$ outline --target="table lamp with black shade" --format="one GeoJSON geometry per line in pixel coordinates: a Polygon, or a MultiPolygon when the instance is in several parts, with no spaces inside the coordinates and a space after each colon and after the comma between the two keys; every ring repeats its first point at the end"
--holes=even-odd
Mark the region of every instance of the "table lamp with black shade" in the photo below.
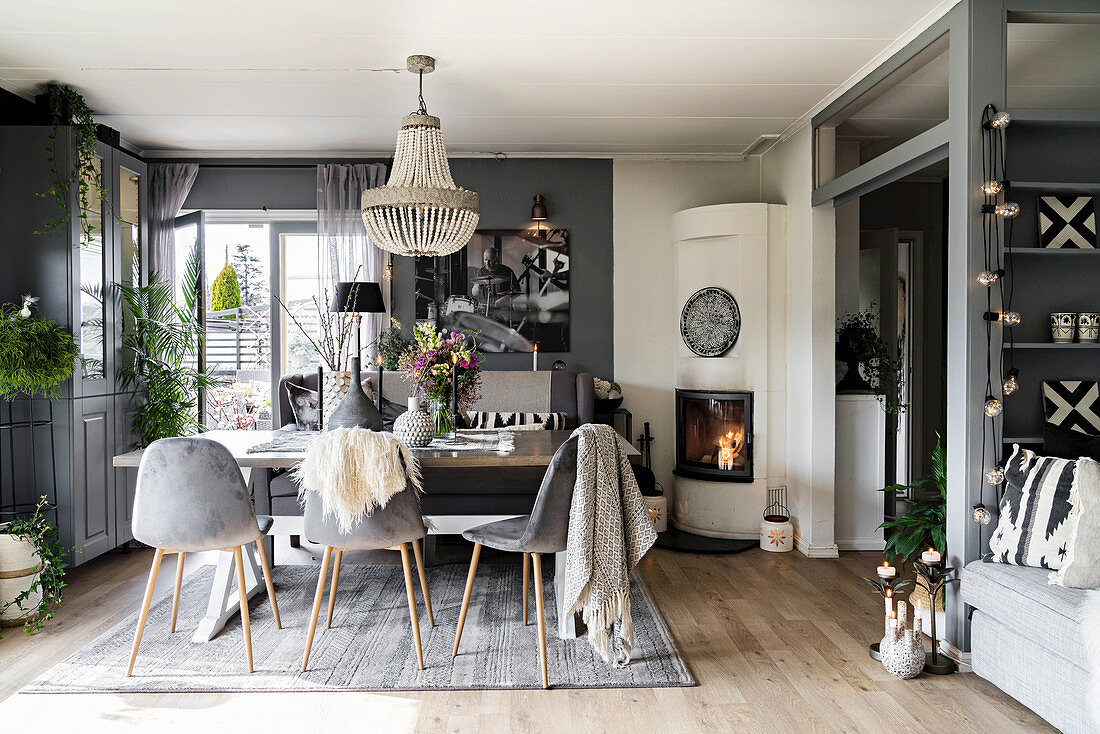
{"type": "Polygon", "coordinates": [[[379,284],[375,282],[337,282],[335,293],[328,309],[332,312],[353,314],[353,326],[355,334],[355,347],[350,364],[352,379],[348,392],[333,411],[332,415],[325,419],[325,428],[329,430],[344,427],[359,427],[380,432],[383,428],[383,418],[378,408],[370,400],[362,389],[360,329],[361,313],[385,313],[386,309],[379,284]]]}

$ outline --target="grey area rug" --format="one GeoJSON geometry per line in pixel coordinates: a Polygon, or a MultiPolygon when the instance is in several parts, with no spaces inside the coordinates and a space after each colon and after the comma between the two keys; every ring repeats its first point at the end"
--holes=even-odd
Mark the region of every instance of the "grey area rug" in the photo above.
{"type": "MultiPolygon", "coordinates": [[[[319,568],[308,566],[279,566],[273,572],[283,629],[276,628],[266,593],[255,595],[250,606],[255,672],[248,675],[239,614],[209,643],[193,643],[190,637],[204,611],[214,568],[207,567],[191,575],[184,584],[176,634],[168,635],[171,606],[170,593],[153,602],[132,678],[125,677],[137,612],[24,688],[22,693],[163,693],[167,692],[358,691],[541,688],[533,582],[529,604],[529,625],[521,625],[522,578],[520,564],[483,564],[479,566],[458,657],[451,654],[467,569],[466,565],[452,564],[427,569],[437,627],[429,627],[418,584],[416,592],[426,670],[417,668],[401,566],[343,564],[332,629],[324,629],[327,589],[307,673],[298,672],[319,568]]],[[[631,599],[636,642],[631,665],[616,670],[601,660],[586,639],[559,640],[551,576],[547,568],[544,579],[549,677],[552,688],[573,688],[694,686],[694,681],[639,575],[633,577],[631,599]]]]}

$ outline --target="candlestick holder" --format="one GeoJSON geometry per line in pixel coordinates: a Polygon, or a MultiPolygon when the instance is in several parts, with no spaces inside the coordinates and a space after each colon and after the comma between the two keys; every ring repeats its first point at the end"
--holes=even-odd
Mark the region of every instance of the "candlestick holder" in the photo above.
{"type": "Polygon", "coordinates": [[[936,600],[943,589],[949,584],[959,582],[959,578],[950,578],[956,569],[938,564],[930,565],[920,561],[914,563],[916,572],[929,594],[930,602],[930,634],[932,646],[931,652],[927,653],[924,671],[931,674],[940,675],[951,674],[957,670],[957,664],[949,658],[938,653],[938,641],[936,625],[936,600]]]}
{"type": "MultiPolygon", "coordinates": [[[[904,580],[896,578],[875,578],[865,577],[865,579],[872,587],[876,593],[885,600],[888,597],[893,597],[899,591],[908,585],[912,585],[913,581],[908,579],[904,580]]],[[[869,645],[869,656],[876,661],[882,661],[880,646],[880,642],[876,642],[869,645]]]]}

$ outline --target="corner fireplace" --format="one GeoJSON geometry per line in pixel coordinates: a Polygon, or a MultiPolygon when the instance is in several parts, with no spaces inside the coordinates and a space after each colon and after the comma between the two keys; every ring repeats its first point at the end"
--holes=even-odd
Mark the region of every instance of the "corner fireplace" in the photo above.
{"type": "Polygon", "coordinates": [[[749,391],[707,390],[688,390],[676,389],[676,467],[673,473],[678,476],[712,481],[753,482],[753,393],[749,391]]]}

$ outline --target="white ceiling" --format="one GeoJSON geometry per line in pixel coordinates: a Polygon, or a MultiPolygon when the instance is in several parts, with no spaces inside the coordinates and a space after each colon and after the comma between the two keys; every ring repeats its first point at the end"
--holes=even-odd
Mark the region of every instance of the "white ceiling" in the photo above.
{"type": "Polygon", "coordinates": [[[30,98],[46,81],[57,80],[81,91],[101,122],[118,129],[129,144],[146,154],[253,155],[391,154],[401,116],[416,108],[416,78],[407,72],[375,71],[403,67],[406,55],[425,52],[438,58],[437,72],[424,78],[428,111],[440,116],[451,153],[737,156],[762,135],[780,134],[900,39],[909,37],[952,3],[939,0],[695,0],[677,3],[618,0],[557,0],[535,3],[518,0],[357,0],[143,0],[0,0],[0,85],[30,98]]]}

